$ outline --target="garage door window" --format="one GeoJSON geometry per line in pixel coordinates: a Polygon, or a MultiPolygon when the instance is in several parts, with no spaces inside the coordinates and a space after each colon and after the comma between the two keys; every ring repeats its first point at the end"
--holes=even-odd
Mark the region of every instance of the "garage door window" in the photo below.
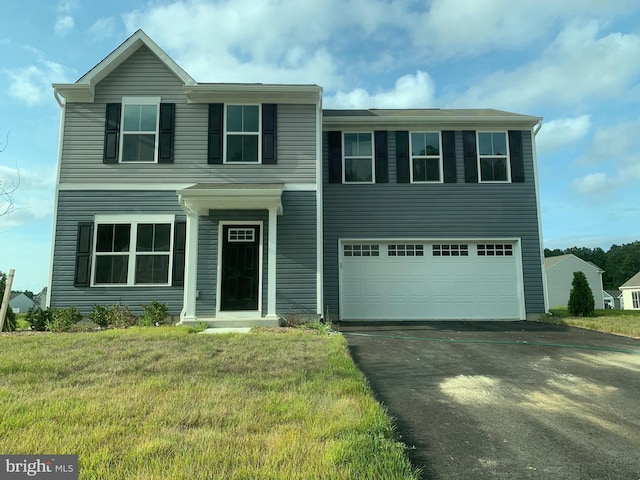
{"type": "Polygon", "coordinates": [[[345,257],[379,257],[379,245],[369,244],[363,244],[361,245],[344,245],[343,253],[345,257]]]}
{"type": "Polygon", "coordinates": [[[513,249],[512,245],[508,244],[479,244],[477,247],[477,252],[478,256],[513,256],[513,249]]]}
{"type": "Polygon", "coordinates": [[[434,257],[447,256],[468,256],[468,244],[434,244],[432,252],[434,257]]]}
{"type": "Polygon", "coordinates": [[[389,244],[388,247],[388,256],[399,257],[412,256],[424,256],[424,245],[408,244],[389,244]]]}

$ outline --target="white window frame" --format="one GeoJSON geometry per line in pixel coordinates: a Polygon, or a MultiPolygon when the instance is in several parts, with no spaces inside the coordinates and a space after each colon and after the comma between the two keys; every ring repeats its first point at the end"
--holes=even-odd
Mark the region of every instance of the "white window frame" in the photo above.
{"type": "Polygon", "coordinates": [[[174,243],[175,215],[96,215],[94,219],[94,231],[92,247],[91,287],[147,287],[152,286],[157,287],[166,286],[170,286],[172,282],[174,243]],[[135,273],[136,259],[138,255],[136,251],[137,237],[137,228],[138,224],[170,224],[170,247],[168,252],[140,252],[141,255],[161,254],[169,256],[167,283],[155,283],[135,284],[135,273]],[[121,224],[130,225],[130,229],[129,250],[126,254],[128,256],[127,283],[108,284],[104,283],[95,283],[96,269],[96,260],[98,256],[109,255],[113,255],[113,252],[96,252],[97,240],[97,230],[99,224],[121,224]]]}
{"type": "Polygon", "coordinates": [[[226,104],[225,102],[224,109],[224,129],[223,152],[223,164],[240,165],[258,165],[262,163],[262,104],[246,103],[232,103],[226,104]],[[235,161],[227,161],[227,152],[228,136],[243,135],[249,135],[247,134],[257,135],[257,162],[235,161]],[[228,119],[228,108],[231,106],[254,107],[258,108],[258,132],[229,132],[227,129],[229,124],[228,119]]]}
{"type": "Polygon", "coordinates": [[[510,156],[508,132],[500,130],[485,130],[485,131],[476,131],[477,166],[478,172],[478,179],[479,183],[511,183],[510,156]],[[507,176],[506,180],[482,180],[481,158],[505,158],[507,176]],[[493,134],[504,134],[505,139],[506,151],[506,155],[481,155],[480,150],[480,134],[484,134],[490,133],[493,134]]]}
{"type": "Polygon", "coordinates": [[[640,309],[640,291],[638,290],[632,290],[631,293],[632,305],[633,309],[640,309]]]}
{"type": "Polygon", "coordinates": [[[409,144],[410,166],[410,183],[427,184],[432,184],[443,183],[443,174],[444,176],[443,167],[442,142],[441,131],[411,131],[409,134],[409,144]],[[439,155],[413,155],[413,142],[412,138],[413,134],[438,134],[438,147],[439,155]],[[436,181],[432,180],[414,180],[414,159],[433,159],[438,158],[439,168],[439,180],[436,181]]]}
{"type": "Polygon", "coordinates": [[[376,175],[375,166],[375,140],[373,131],[342,131],[342,184],[375,184],[376,175]],[[368,158],[371,162],[371,167],[372,177],[371,181],[366,181],[358,182],[346,180],[346,159],[362,159],[368,158]],[[360,155],[355,155],[347,156],[345,152],[345,136],[350,134],[366,134],[370,135],[372,148],[371,155],[367,157],[360,155]]]}
{"type": "Polygon", "coordinates": [[[161,97],[123,97],[121,107],[120,129],[119,152],[119,163],[128,164],[147,164],[158,163],[159,132],[160,110],[161,97]],[[127,105],[131,106],[136,105],[156,105],[156,123],[154,131],[147,131],[125,132],[124,127],[125,110],[127,105]],[[139,135],[142,134],[153,134],[155,139],[154,142],[154,161],[123,161],[122,159],[124,144],[124,137],[127,135],[139,135]]]}

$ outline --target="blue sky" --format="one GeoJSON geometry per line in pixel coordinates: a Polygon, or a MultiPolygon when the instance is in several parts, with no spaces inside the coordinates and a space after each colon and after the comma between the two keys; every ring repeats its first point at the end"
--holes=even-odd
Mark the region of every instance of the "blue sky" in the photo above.
{"type": "Polygon", "coordinates": [[[140,27],[199,82],[311,83],[323,86],[325,108],[407,108],[411,107],[492,108],[545,117],[537,139],[539,179],[544,243],[547,248],[582,246],[607,248],[640,239],[640,4],[635,0],[593,0],[517,2],[510,0],[349,0],[121,1],[99,2],[84,0],[4,0],[0,22],[0,142],[0,179],[5,189],[19,182],[12,214],[0,216],[0,271],[17,270],[13,288],[39,291],[48,280],[60,113],[50,84],[76,81],[140,27]]]}

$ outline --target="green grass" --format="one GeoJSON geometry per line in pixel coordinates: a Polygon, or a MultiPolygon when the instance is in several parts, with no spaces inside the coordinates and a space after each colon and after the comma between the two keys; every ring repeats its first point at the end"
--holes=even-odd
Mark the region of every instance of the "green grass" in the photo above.
{"type": "Polygon", "coordinates": [[[240,335],[195,335],[185,328],[169,327],[81,333],[7,334],[0,337],[0,451],[6,454],[79,454],[80,479],[175,479],[416,479],[419,473],[409,465],[404,445],[400,443],[392,425],[349,356],[343,336],[300,330],[272,330],[240,335]]]}
{"type": "Polygon", "coordinates": [[[628,310],[615,310],[611,309],[603,310],[596,310],[593,317],[572,317],[566,308],[555,308],[549,310],[553,315],[549,318],[543,318],[542,321],[553,324],[572,326],[621,335],[636,338],[640,338],[640,312],[628,310]]]}

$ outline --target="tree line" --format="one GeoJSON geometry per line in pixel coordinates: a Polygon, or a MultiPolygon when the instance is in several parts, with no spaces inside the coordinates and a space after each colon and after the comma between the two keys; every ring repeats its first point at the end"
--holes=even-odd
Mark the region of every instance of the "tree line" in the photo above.
{"type": "Polygon", "coordinates": [[[556,249],[552,250],[544,248],[544,257],[550,257],[568,254],[573,254],[581,259],[592,263],[604,270],[603,277],[603,286],[605,290],[613,290],[617,289],[634,275],[640,271],[640,241],[635,241],[631,243],[620,245],[612,245],[606,252],[602,248],[574,247],[563,249],[556,249]]]}

